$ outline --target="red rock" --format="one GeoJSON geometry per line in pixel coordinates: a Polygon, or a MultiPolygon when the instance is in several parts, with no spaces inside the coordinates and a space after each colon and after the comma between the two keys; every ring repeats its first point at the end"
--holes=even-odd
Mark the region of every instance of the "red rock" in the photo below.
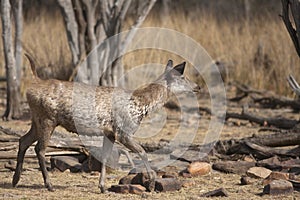
{"type": "Polygon", "coordinates": [[[268,178],[273,179],[277,179],[277,180],[279,179],[284,180],[288,180],[290,176],[289,173],[280,172],[274,171],[272,171],[272,172],[268,178]]]}
{"type": "Polygon", "coordinates": [[[187,168],[187,171],[193,176],[200,175],[204,175],[208,174],[211,170],[211,165],[209,163],[203,162],[195,162],[191,163],[187,168]]]}

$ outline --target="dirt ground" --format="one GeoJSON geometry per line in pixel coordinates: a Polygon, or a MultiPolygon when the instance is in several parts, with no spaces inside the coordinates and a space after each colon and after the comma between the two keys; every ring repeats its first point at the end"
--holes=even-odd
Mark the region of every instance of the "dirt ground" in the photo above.
{"type": "MultiPolygon", "coordinates": [[[[225,198],[226,199],[300,199],[300,193],[296,191],[291,195],[287,196],[278,196],[260,195],[263,189],[262,180],[257,180],[253,185],[240,185],[240,175],[223,173],[213,170],[210,174],[203,176],[191,178],[179,178],[190,180],[194,183],[191,186],[183,187],[180,191],[159,193],[155,192],[147,192],[142,195],[124,194],[118,194],[110,192],[105,194],[101,194],[98,187],[99,173],[75,173],[54,171],[50,173],[50,178],[55,189],[53,193],[44,188],[42,176],[39,170],[38,163],[36,158],[25,158],[24,170],[17,188],[13,188],[11,184],[13,173],[11,170],[5,168],[4,166],[8,159],[0,159],[0,199],[81,199],[166,199],[211,199],[200,197],[200,195],[206,192],[223,187],[228,193],[229,197],[225,198]]],[[[261,127],[246,121],[230,120],[225,123],[221,134],[220,139],[240,138],[250,136],[253,134],[266,134],[258,131],[261,127]]],[[[152,141],[157,141],[160,139],[171,139],[176,131],[179,120],[176,116],[176,112],[167,113],[170,119],[161,132],[150,139],[152,141]]],[[[282,116],[294,119],[298,119],[298,114],[292,113],[290,109],[272,110],[259,108],[254,108],[250,111],[263,116],[282,116]]],[[[30,119],[25,120],[5,121],[0,121],[0,126],[14,130],[20,131],[24,134],[30,127],[30,119]]],[[[211,116],[203,114],[200,119],[199,129],[193,143],[200,143],[207,130],[207,126],[211,116]]],[[[112,185],[117,184],[120,178],[128,173],[125,171],[113,171],[108,174],[106,183],[108,187],[112,185]]],[[[209,106],[208,96],[205,96],[199,100],[201,106],[209,106]]],[[[228,109],[240,111],[241,105],[234,104],[228,104],[228,109]]],[[[4,107],[4,99],[1,99],[0,113],[3,113],[4,107]]],[[[146,130],[151,131],[145,122],[146,130]]],[[[224,199],[224,198],[215,197],[214,199],[224,199]]],[[[13,151],[17,154],[17,147],[13,151]]]]}

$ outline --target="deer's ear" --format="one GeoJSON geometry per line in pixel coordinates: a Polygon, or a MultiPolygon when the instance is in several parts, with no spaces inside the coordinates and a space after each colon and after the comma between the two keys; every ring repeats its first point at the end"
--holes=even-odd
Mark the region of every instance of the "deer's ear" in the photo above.
{"type": "Polygon", "coordinates": [[[182,75],[183,75],[186,63],[187,62],[182,62],[184,63],[179,64],[174,67],[174,69],[182,75]]]}
{"type": "Polygon", "coordinates": [[[170,71],[173,67],[173,61],[172,60],[168,60],[168,62],[166,66],[165,71],[170,71]]]}

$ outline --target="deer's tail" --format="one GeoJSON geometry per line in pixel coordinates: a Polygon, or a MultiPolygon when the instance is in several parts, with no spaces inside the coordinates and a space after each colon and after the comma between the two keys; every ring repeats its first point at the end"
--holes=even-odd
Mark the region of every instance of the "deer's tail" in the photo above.
{"type": "Polygon", "coordinates": [[[29,54],[25,53],[25,55],[27,58],[29,60],[32,72],[35,78],[39,78],[38,77],[36,70],[36,66],[35,63],[33,59],[29,54]]]}

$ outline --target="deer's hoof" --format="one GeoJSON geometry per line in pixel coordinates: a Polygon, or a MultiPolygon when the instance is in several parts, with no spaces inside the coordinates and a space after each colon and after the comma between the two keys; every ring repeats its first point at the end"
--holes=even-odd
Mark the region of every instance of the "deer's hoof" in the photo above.
{"type": "Polygon", "coordinates": [[[17,172],[16,172],[13,177],[12,184],[13,187],[16,187],[17,183],[19,182],[20,176],[17,172]]]}
{"type": "Polygon", "coordinates": [[[146,181],[144,186],[145,186],[148,191],[150,192],[155,190],[155,179],[151,179],[147,181],[146,181]]]}
{"type": "Polygon", "coordinates": [[[55,191],[51,184],[46,184],[46,189],[47,187],[48,191],[53,192],[55,191]]]}

